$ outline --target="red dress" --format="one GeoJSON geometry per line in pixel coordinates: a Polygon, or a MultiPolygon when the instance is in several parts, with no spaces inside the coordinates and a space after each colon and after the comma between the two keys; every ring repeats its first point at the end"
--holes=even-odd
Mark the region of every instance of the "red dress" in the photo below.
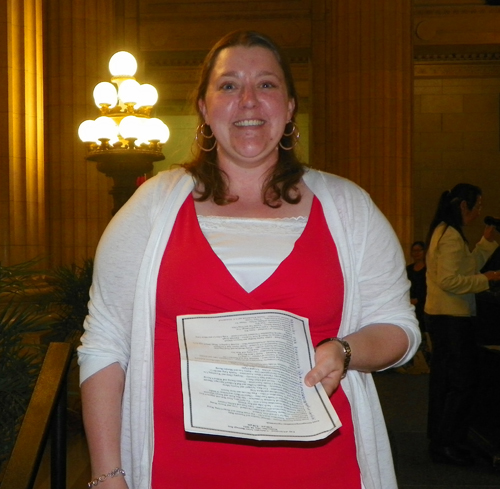
{"type": "Polygon", "coordinates": [[[360,473],[356,458],[354,435],[349,403],[341,387],[330,397],[343,426],[324,440],[313,442],[260,442],[243,439],[191,434],[184,432],[179,350],[177,337],[176,316],[184,314],[215,313],[259,309],[281,309],[309,318],[313,344],[337,334],[341,318],[344,288],[336,247],[327,226],[320,202],[315,197],[308,222],[289,255],[266,281],[249,293],[238,284],[212,249],[200,229],[196,215],[193,198],[189,195],[179,212],[163,257],[158,278],[154,354],[154,432],[155,445],[152,476],[152,489],[254,489],[260,487],[278,489],[328,488],[361,489],[360,473]]]}

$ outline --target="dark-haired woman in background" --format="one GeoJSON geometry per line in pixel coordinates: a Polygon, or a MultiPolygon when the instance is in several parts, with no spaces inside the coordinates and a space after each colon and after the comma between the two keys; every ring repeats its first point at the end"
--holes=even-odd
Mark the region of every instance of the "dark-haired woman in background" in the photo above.
{"type": "Polygon", "coordinates": [[[470,224],[479,216],[482,205],[482,192],[478,187],[468,184],[458,184],[450,191],[446,191],[441,195],[436,213],[429,230],[427,256],[427,295],[425,307],[427,329],[431,338],[433,351],[431,365],[429,395],[428,434],[430,441],[430,457],[435,462],[466,466],[474,463],[470,453],[465,447],[476,383],[476,348],[473,329],[473,317],[476,311],[474,294],[488,289],[490,281],[500,278],[499,271],[478,272],[498,245],[494,240],[495,227],[486,226],[483,236],[471,253],[462,227],[470,224]]]}

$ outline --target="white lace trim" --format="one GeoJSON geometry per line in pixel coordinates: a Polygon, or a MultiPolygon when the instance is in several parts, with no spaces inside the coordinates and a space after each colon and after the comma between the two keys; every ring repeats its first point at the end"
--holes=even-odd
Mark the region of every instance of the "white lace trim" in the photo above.
{"type": "Polygon", "coordinates": [[[206,216],[198,215],[197,217],[201,228],[203,232],[216,232],[239,233],[255,232],[256,231],[264,233],[297,234],[300,235],[308,221],[308,218],[303,216],[280,218],[240,218],[217,216],[206,216]]]}

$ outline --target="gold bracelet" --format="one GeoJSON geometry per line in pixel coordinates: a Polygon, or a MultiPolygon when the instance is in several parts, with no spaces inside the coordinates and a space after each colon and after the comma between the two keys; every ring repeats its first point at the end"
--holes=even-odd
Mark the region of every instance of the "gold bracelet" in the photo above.
{"type": "Polygon", "coordinates": [[[345,357],[344,359],[343,372],[341,376],[341,379],[345,378],[350,363],[352,351],[350,346],[348,342],[341,338],[335,337],[331,337],[322,340],[317,344],[315,349],[324,344],[328,342],[335,341],[342,345],[345,357]]]}
{"type": "Polygon", "coordinates": [[[125,476],[126,475],[124,470],[120,468],[117,467],[107,474],[103,474],[97,478],[94,479],[89,482],[88,483],[88,487],[89,489],[96,486],[100,483],[105,481],[108,478],[112,478],[121,475],[121,476],[125,476]]]}

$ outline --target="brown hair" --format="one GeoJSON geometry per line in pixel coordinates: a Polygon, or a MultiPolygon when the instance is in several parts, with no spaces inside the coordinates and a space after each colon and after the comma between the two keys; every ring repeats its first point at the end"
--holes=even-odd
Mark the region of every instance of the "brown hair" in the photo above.
{"type": "MultiPolygon", "coordinates": [[[[288,97],[295,101],[295,106],[292,122],[294,120],[298,105],[297,95],[290,67],[279,47],[267,36],[253,31],[235,31],[226,35],[215,44],[206,57],[203,63],[195,99],[195,105],[201,125],[204,121],[198,102],[205,99],[210,77],[220,52],[224,49],[237,46],[252,47],[263,47],[273,53],[283,71],[287,90],[288,97]]],[[[211,198],[217,205],[223,205],[236,201],[237,197],[228,195],[228,187],[217,162],[217,150],[214,144],[214,138],[200,137],[198,143],[205,151],[197,147],[194,159],[182,166],[192,174],[201,187],[201,194],[196,200],[205,201],[211,198]]],[[[304,173],[304,167],[297,157],[293,149],[285,150],[279,145],[278,150],[278,162],[264,184],[262,191],[263,202],[270,207],[279,207],[282,199],[287,202],[293,204],[300,202],[301,196],[297,189],[297,185],[304,173]]],[[[282,135],[281,143],[285,148],[292,147],[295,143],[294,135],[282,135]]],[[[211,131],[206,130],[204,135],[209,136],[211,131]]]]}

